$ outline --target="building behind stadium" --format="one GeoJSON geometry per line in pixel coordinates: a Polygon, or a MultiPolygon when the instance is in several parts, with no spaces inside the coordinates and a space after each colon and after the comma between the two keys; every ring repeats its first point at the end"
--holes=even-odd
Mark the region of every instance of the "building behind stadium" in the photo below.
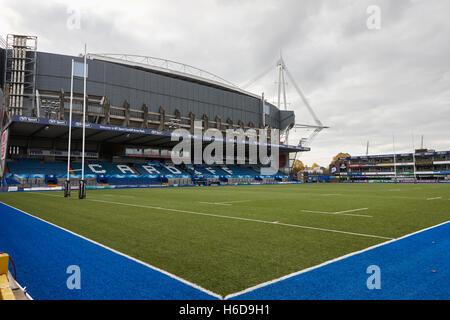
{"type": "Polygon", "coordinates": [[[418,149],[411,153],[386,154],[378,155],[373,155],[342,157],[338,159],[330,164],[330,181],[335,182],[397,182],[412,183],[417,182],[428,183],[445,182],[450,183],[450,151],[438,151],[426,149],[418,149]]]}

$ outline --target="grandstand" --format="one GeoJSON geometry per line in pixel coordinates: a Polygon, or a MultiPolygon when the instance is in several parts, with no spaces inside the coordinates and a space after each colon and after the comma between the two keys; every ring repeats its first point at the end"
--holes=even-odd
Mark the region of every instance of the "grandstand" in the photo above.
{"type": "MultiPolygon", "coordinates": [[[[171,161],[174,129],[186,129],[191,133],[193,140],[201,141],[203,149],[211,142],[203,136],[195,135],[195,124],[200,120],[202,133],[211,128],[219,129],[225,136],[226,129],[271,129],[288,130],[295,125],[294,111],[282,110],[268,102],[261,96],[248,92],[208,72],[171,61],[165,61],[164,67],[155,63],[163,60],[147,57],[125,56],[106,54],[88,54],[87,70],[85,178],[88,187],[95,188],[175,185],[276,183],[288,181],[289,162],[289,154],[308,151],[307,147],[289,145],[279,141],[268,148],[279,147],[281,172],[270,175],[261,174],[262,163],[249,163],[249,141],[244,141],[246,155],[242,162],[237,156],[225,165],[209,166],[205,164],[187,165],[176,165],[171,161]]],[[[0,51],[2,88],[1,105],[2,146],[5,151],[0,172],[2,189],[7,190],[29,190],[61,187],[67,177],[67,169],[70,95],[71,91],[72,59],[74,63],[72,143],[69,173],[72,187],[78,187],[81,176],[81,163],[83,87],[83,58],[37,51],[37,37],[18,35],[8,35],[0,51]]],[[[178,153],[175,157],[184,158],[190,155],[178,153]]],[[[240,143],[236,140],[234,148],[240,143]]]]}
{"type": "MultiPolygon", "coordinates": [[[[450,182],[450,152],[418,151],[413,154],[405,154],[338,158],[330,168],[331,178],[325,169],[316,165],[298,175],[302,182],[292,181],[288,175],[293,155],[311,150],[302,143],[290,145],[287,138],[290,128],[307,128],[313,131],[307,142],[325,128],[311,110],[316,126],[296,124],[294,111],[285,110],[208,72],[170,61],[147,57],[88,54],[87,98],[83,93],[82,58],[38,51],[34,36],[8,35],[6,41],[0,41],[0,114],[1,136],[0,181],[0,251],[8,253],[0,263],[0,281],[5,290],[5,283],[15,284],[16,267],[6,264],[8,258],[17,262],[17,278],[24,287],[23,297],[32,299],[110,300],[133,299],[152,300],[215,299],[245,300],[304,299],[446,299],[450,298],[449,239],[449,184],[409,185],[356,184],[302,183],[307,182],[391,182],[450,182]],[[277,141],[270,136],[256,142],[248,137],[244,141],[212,139],[205,132],[212,127],[225,134],[226,130],[277,129],[284,132],[277,141]],[[222,162],[182,162],[198,152],[205,151],[213,141],[228,150],[222,162]],[[279,149],[279,170],[269,172],[265,161],[251,159],[251,152],[279,149]],[[175,152],[173,137],[181,137],[175,129],[185,129],[195,146],[175,152]],[[382,266],[383,291],[370,287],[371,268],[382,266]],[[67,178],[72,186],[82,191],[87,184],[89,197],[68,197],[67,178]],[[74,73],[73,121],[69,122],[72,69],[74,73]],[[85,103],[87,121],[82,120],[85,103]],[[230,187],[196,187],[217,185],[230,187]],[[230,144],[234,152],[228,154],[230,144]]],[[[283,79],[284,61],[280,59],[279,79],[283,79]]],[[[311,109],[299,88],[294,85],[307,107],[311,109]]]]}
{"type": "Polygon", "coordinates": [[[331,178],[335,181],[348,182],[403,182],[407,183],[416,182],[420,182],[425,183],[450,182],[450,151],[441,151],[437,152],[433,150],[419,149],[412,153],[392,154],[344,157],[339,159],[330,165],[331,178]]]}

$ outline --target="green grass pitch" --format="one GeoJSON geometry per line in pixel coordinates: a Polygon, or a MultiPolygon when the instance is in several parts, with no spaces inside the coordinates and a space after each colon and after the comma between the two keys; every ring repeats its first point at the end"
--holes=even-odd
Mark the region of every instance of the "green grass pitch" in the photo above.
{"type": "Polygon", "coordinates": [[[86,200],[77,200],[75,191],[70,199],[63,198],[62,192],[45,192],[0,194],[0,201],[15,207],[171,273],[219,294],[226,295],[321,263],[340,256],[450,220],[450,185],[418,184],[306,184],[302,185],[279,185],[106,190],[88,190],[86,200]]]}

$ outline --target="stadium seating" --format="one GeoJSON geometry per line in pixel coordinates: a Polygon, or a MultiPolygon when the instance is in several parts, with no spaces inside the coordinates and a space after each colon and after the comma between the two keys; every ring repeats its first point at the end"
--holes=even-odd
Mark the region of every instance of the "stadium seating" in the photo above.
{"type": "MultiPolygon", "coordinates": [[[[113,164],[106,161],[88,161],[85,165],[85,174],[100,175],[110,176],[119,175],[139,175],[139,173],[135,171],[132,167],[126,164],[113,164]]],[[[72,169],[77,173],[81,170],[81,163],[75,162],[71,164],[72,169]]]]}
{"type": "Polygon", "coordinates": [[[145,164],[138,164],[134,165],[135,169],[142,175],[156,176],[177,177],[185,177],[189,175],[189,174],[185,172],[182,168],[173,164],[153,161],[154,162],[149,162],[145,164]]]}
{"type": "Polygon", "coordinates": [[[67,168],[64,162],[44,162],[39,159],[18,159],[20,160],[8,162],[8,165],[10,172],[13,172],[18,175],[46,175],[65,176],[67,168]]]}
{"type": "Polygon", "coordinates": [[[205,165],[186,165],[186,169],[191,175],[199,177],[212,178],[218,178],[227,174],[226,173],[218,167],[209,166],[205,165]]]}
{"type": "Polygon", "coordinates": [[[253,177],[255,177],[259,175],[254,169],[250,168],[240,167],[236,165],[232,165],[221,168],[228,173],[228,175],[233,176],[240,176],[248,178],[253,177]]]}
{"type": "MultiPolygon", "coordinates": [[[[287,176],[278,173],[270,176],[263,176],[259,167],[246,167],[235,165],[211,166],[205,164],[201,165],[175,165],[168,160],[162,161],[155,160],[137,164],[123,163],[113,163],[102,160],[88,160],[85,164],[85,177],[88,181],[88,185],[142,186],[167,184],[172,185],[212,184],[233,183],[271,183],[286,180],[287,176]]],[[[45,161],[41,159],[18,159],[7,162],[9,171],[3,182],[7,185],[17,185],[25,187],[52,185],[61,185],[66,178],[67,165],[65,161],[45,161]]],[[[70,167],[72,184],[77,185],[81,175],[81,163],[74,161],[70,167]]]]}

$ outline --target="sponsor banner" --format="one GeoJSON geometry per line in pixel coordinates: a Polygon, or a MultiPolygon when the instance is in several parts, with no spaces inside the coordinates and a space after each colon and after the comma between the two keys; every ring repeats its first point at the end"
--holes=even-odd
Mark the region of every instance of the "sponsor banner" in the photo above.
{"type": "Polygon", "coordinates": [[[395,175],[395,172],[364,172],[360,173],[352,173],[352,175],[358,175],[369,176],[371,175],[376,176],[391,175],[395,175]]]}
{"type": "Polygon", "coordinates": [[[416,161],[416,165],[433,165],[433,161],[416,161]]]}
{"type": "MultiPolygon", "coordinates": [[[[339,160],[365,160],[369,159],[390,158],[394,158],[394,155],[395,154],[387,154],[385,155],[380,155],[360,156],[356,156],[345,158],[339,158],[339,160]]],[[[415,153],[415,156],[423,156],[444,155],[449,155],[450,151],[441,151],[437,152],[427,152],[415,153]]],[[[397,158],[402,157],[412,157],[414,153],[404,153],[402,154],[397,154],[395,155],[397,158]]]]}
{"type": "Polygon", "coordinates": [[[415,164],[412,162],[402,162],[398,163],[390,163],[372,164],[352,164],[347,166],[353,168],[364,167],[390,167],[394,166],[394,165],[398,167],[401,166],[412,166],[415,164]]]}
{"type": "MultiPolygon", "coordinates": [[[[415,175],[413,174],[420,175],[445,175],[450,173],[450,171],[416,171],[415,173],[411,171],[412,172],[397,172],[398,177],[399,176],[406,175],[415,175]]],[[[350,172],[346,174],[352,176],[384,176],[382,175],[388,176],[395,175],[395,172],[350,172]]]]}
{"type": "Polygon", "coordinates": [[[402,163],[397,163],[394,165],[399,166],[412,166],[415,164],[412,162],[404,162],[402,163]]]}
{"type": "Polygon", "coordinates": [[[450,160],[445,160],[447,161],[433,161],[433,164],[450,164],[450,160]]]}
{"type": "MultiPolygon", "coordinates": [[[[414,179],[401,179],[403,180],[398,180],[399,183],[425,183],[429,184],[434,183],[450,183],[450,181],[440,180],[419,180],[415,181],[414,179]]],[[[393,180],[354,180],[345,182],[346,183],[395,183],[395,181],[393,180]]]]}
{"type": "Polygon", "coordinates": [[[61,187],[63,186],[58,186],[56,187],[37,187],[25,188],[22,190],[27,191],[56,191],[64,189],[61,187]]]}
{"type": "Polygon", "coordinates": [[[9,129],[6,129],[2,132],[1,137],[1,141],[0,160],[0,177],[3,177],[6,165],[6,161],[8,150],[8,145],[9,129]]]}
{"type": "Polygon", "coordinates": [[[381,164],[376,164],[376,166],[385,167],[390,166],[394,166],[394,163],[379,163],[381,164]]]}
{"type": "Polygon", "coordinates": [[[5,160],[7,156],[7,145],[8,141],[9,129],[7,129],[3,131],[1,137],[1,153],[0,160],[5,160]]]}

